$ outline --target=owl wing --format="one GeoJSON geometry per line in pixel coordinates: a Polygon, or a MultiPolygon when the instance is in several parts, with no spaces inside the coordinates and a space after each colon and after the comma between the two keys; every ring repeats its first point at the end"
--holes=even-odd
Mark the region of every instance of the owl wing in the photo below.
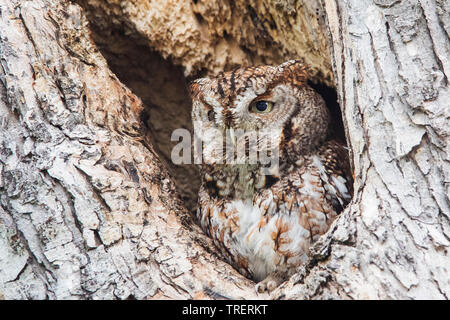
{"type": "Polygon", "coordinates": [[[336,141],[332,140],[324,145],[320,150],[314,162],[317,167],[325,189],[331,199],[333,207],[336,213],[340,213],[348,203],[350,201],[352,192],[352,183],[351,172],[349,164],[347,151],[343,145],[336,141]]]}

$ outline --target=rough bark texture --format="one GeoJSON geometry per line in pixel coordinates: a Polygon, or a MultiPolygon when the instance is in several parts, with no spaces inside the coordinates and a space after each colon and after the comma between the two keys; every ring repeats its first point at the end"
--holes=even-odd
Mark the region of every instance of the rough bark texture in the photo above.
{"type": "Polygon", "coordinates": [[[0,147],[0,296],[9,299],[69,299],[182,298],[253,297],[252,282],[244,278],[225,263],[215,257],[214,248],[178,202],[172,181],[153,150],[139,117],[143,104],[113,74],[89,37],[86,18],[82,14],[79,6],[62,1],[58,5],[53,1],[1,1],[1,26],[0,147]]]}
{"type": "Polygon", "coordinates": [[[287,298],[409,299],[447,299],[450,295],[450,259],[449,255],[450,223],[449,193],[450,165],[450,132],[448,124],[450,119],[450,93],[448,79],[450,70],[449,5],[444,1],[325,0],[324,5],[332,39],[332,58],[348,141],[351,148],[355,178],[355,192],[352,202],[331,231],[315,247],[316,259],[307,269],[293,278],[277,295],[287,298]]]}
{"type": "Polygon", "coordinates": [[[450,178],[449,119],[450,32],[449,3],[443,0],[402,1],[398,0],[248,1],[118,1],[76,0],[76,4],[63,0],[0,0],[0,298],[13,299],[240,298],[255,299],[253,284],[217,257],[211,241],[201,232],[184,206],[191,208],[195,198],[195,170],[190,167],[175,167],[170,164],[170,130],[190,126],[189,109],[184,79],[219,72],[241,64],[276,63],[293,58],[302,58],[312,67],[314,80],[336,85],[354,168],[355,184],[353,201],[328,232],[314,247],[312,261],[273,293],[270,298],[311,299],[449,298],[450,290],[450,231],[449,184],[450,178]]]}
{"type": "Polygon", "coordinates": [[[165,58],[171,58],[175,63],[183,66],[185,75],[191,75],[204,69],[211,73],[216,73],[243,64],[273,63],[293,56],[304,57],[314,72],[331,84],[333,79],[328,52],[328,41],[324,38],[325,28],[320,2],[311,1],[275,1],[261,0],[239,1],[199,1],[183,0],[155,1],[139,0],[131,1],[109,0],[77,0],[88,12],[97,29],[112,29],[120,27],[126,35],[140,40],[158,52],[165,58]]]}

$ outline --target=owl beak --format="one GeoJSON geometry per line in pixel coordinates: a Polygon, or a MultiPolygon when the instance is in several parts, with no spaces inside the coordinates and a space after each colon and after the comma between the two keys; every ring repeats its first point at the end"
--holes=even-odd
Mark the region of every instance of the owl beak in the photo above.
{"type": "Polygon", "coordinates": [[[237,139],[234,132],[234,129],[230,127],[229,129],[230,137],[234,147],[236,147],[237,141],[237,139]]]}

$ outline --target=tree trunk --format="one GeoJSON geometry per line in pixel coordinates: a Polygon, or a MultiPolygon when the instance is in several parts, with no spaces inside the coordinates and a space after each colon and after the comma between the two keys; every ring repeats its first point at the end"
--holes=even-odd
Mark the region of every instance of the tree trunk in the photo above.
{"type": "Polygon", "coordinates": [[[246,279],[216,256],[212,243],[193,222],[191,216],[178,202],[173,183],[155,153],[139,117],[144,105],[113,74],[89,37],[86,19],[79,6],[61,0],[56,6],[53,1],[3,1],[1,8],[1,84],[0,88],[1,140],[0,277],[0,295],[7,299],[42,299],[213,298],[225,295],[237,298],[254,297],[251,281],[246,279]]]}
{"type": "Polygon", "coordinates": [[[450,22],[448,1],[372,0],[276,1],[156,1],[80,0],[73,4],[65,0],[0,0],[0,299],[219,299],[223,298],[346,299],[422,298],[447,299],[450,293],[449,241],[450,237],[450,171],[449,128],[450,22]],[[196,171],[190,167],[176,167],[170,163],[170,129],[190,126],[189,108],[184,79],[218,72],[240,64],[277,63],[300,56],[312,67],[312,81],[336,87],[354,172],[354,195],[351,203],[313,248],[311,262],[270,295],[256,295],[252,283],[220,259],[210,239],[203,234],[189,211],[195,202],[196,171]]]}
{"type": "Polygon", "coordinates": [[[346,1],[324,0],[324,6],[331,35],[333,65],[354,171],[354,195],[351,203],[330,232],[315,247],[317,258],[308,271],[291,280],[289,286],[279,293],[288,298],[316,298],[320,297],[372,299],[447,299],[450,294],[450,271],[449,244],[450,234],[449,181],[450,175],[449,122],[450,114],[449,110],[450,93],[448,83],[450,68],[450,48],[449,43],[450,23],[448,2],[443,1],[355,0],[346,1]]]}

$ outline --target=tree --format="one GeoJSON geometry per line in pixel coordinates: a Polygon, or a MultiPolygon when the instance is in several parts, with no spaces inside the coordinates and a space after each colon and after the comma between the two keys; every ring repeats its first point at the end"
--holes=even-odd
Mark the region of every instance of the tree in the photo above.
{"type": "Polygon", "coordinates": [[[189,107],[182,79],[215,72],[243,63],[274,63],[300,56],[312,67],[313,80],[336,87],[354,172],[354,195],[351,203],[314,247],[311,262],[271,294],[259,298],[313,299],[446,298],[450,295],[448,249],[450,236],[448,118],[450,59],[448,3],[444,1],[356,0],[323,0],[322,4],[297,1],[208,1],[154,1],[150,7],[146,2],[95,1],[2,0],[0,10],[0,296],[7,299],[218,298],[256,298],[252,283],[220,259],[210,239],[201,232],[188,210],[193,188],[184,188],[194,180],[195,170],[175,167],[168,162],[167,128],[189,126],[189,107]],[[162,100],[158,92],[165,91],[172,99],[162,100]]]}

